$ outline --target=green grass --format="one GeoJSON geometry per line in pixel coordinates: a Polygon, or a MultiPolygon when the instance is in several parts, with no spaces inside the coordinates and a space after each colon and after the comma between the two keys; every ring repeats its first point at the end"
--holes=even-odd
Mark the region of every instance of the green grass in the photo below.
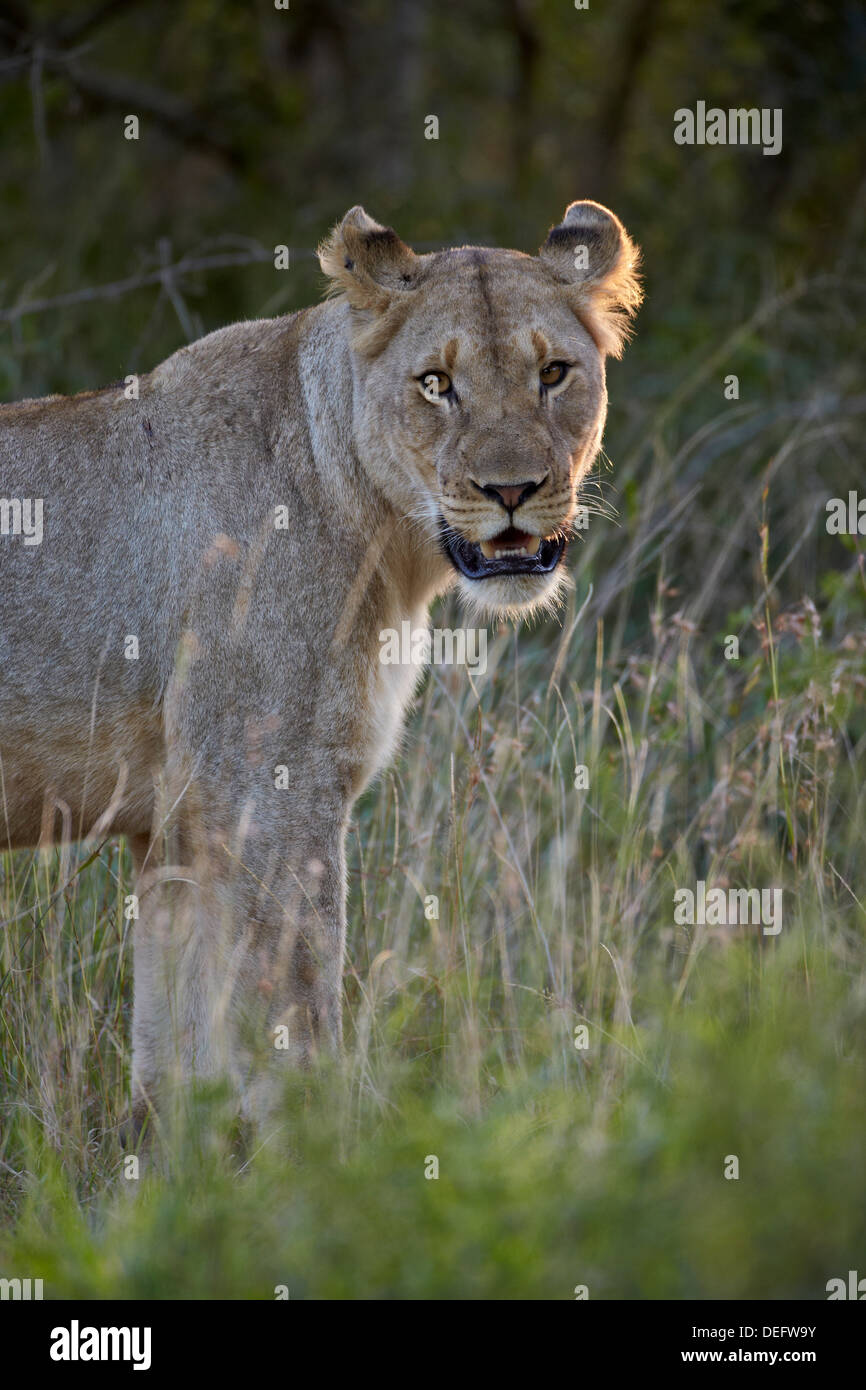
{"type": "MultiPolygon", "coordinates": [[[[756,373],[783,359],[786,369],[751,402],[722,402],[724,364],[643,386],[639,363],[612,388],[620,407],[607,438],[618,468],[598,489],[622,513],[619,527],[595,516],[572,566],[577,584],[560,624],[492,634],[487,675],[435,669],[414,712],[401,758],[359,804],[349,846],[350,919],[344,1066],[291,1084],[280,1121],[258,1136],[237,1133],[225,1095],[202,1092],[183,1121],[167,1127],[136,1181],[126,1178],[120,1129],[127,1098],[131,951],[122,898],[132,885],[126,852],[109,843],[87,867],[83,849],[3,857],[0,879],[0,1274],[44,1279],[47,1297],[270,1298],[284,1284],[293,1298],[572,1298],[579,1284],[594,1298],[824,1298],[826,1281],[863,1264],[866,1230],[862,1174],[866,1165],[866,784],[866,585],[856,544],[823,534],[823,500],[856,485],[840,463],[861,409],[841,341],[819,380],[808,380],[803,300],[762,317],[764,339],[749,341],[756,373]],[[784,927],[776,938],[745,927],[676,927],[672,894],[700,879],[721,886],[783,888],[784,927]],[[740,636],[740,660],[724,659],[726,635],[740,636]],[[576,766],[587,766],[589,789],[574,789],[576,766]],[[738,1179],[724,1177],[727,1156],[739,1158],[738,1179]],[[424,1177],[429,1155],[438,1158],[438,1180],[424,1177]]],[[[454,627],[459,615],[445,606],[437,621],[454,627]]]]}

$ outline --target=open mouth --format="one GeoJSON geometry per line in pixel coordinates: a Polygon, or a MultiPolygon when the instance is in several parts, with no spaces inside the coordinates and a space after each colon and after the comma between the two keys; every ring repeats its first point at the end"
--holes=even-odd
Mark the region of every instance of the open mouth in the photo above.
{"type": "Polygon", "coordinates": [[[567,542],[565,537],[546,539],[510,527],[490,540],[479,543],[471,542],[449,527],[443,519],[441,526],[441,539],[443,548],[456,569],[467,578],[475,580],[496,576],[535,575],[549,574],[555,569],[564,554],[567,542]]]}

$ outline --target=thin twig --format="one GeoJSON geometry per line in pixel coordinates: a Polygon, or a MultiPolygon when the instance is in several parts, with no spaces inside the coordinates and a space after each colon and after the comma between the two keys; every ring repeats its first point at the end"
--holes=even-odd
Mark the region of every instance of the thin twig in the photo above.
{"type": "MultiPolygon", "coordinates": [[[[225,253],[197,258],[184,258],[173,264],[102,285],[83,288],[51,298],[42,298],[0,310],[0,322],[13,322],[32,314],[98,300],[114,299],[141,288],[154,285],[165,285],[168,277],[172,281],[184,274],[273,261],[273,253],[263,248],[246,252],[225,253]]],[[[305,258],[315,256],[312,251],[290,249],[290,258],[305,258]]]]}

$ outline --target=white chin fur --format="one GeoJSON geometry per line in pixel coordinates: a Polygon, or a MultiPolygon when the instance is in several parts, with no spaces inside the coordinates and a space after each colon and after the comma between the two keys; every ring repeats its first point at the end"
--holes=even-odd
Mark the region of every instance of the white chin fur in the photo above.
{"type": "Polygon", "coordinates": [[[480,620],[525,618],[536,612],[554,612],[562,601],[563,593],[569,582],[567,569],[562,563],[549,575],[530,575],[498,576],[480,580],[471,580],[459,575],[458,588],[462,602],[470,616],[480,620]]]}

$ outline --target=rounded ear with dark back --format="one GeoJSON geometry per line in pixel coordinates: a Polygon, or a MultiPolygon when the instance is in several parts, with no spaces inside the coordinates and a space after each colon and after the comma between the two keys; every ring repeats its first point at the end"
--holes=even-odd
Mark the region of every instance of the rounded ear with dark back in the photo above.
{"type": "Polygon", "coordinates": [[[317,251],[322,270],[331,280],[330,293],[344,294],[354,308],[384,311],[396,295],[413,288],[419,272],[420,259],[399,237],[395,231],[376,222],[358,205],[349,210],[317,251]]]}
{"type": "Polygon", "coordinates": [[[561,222],[551,228],[539,252],[539,259],[553,277],[566,288],[574,311],[590,332],[602,352],[620,357],[630,332],[630,323],[643,297],[638,275],[639,252],[617,217],[597,202],[586,200],[570,203],[561,222]]]}

